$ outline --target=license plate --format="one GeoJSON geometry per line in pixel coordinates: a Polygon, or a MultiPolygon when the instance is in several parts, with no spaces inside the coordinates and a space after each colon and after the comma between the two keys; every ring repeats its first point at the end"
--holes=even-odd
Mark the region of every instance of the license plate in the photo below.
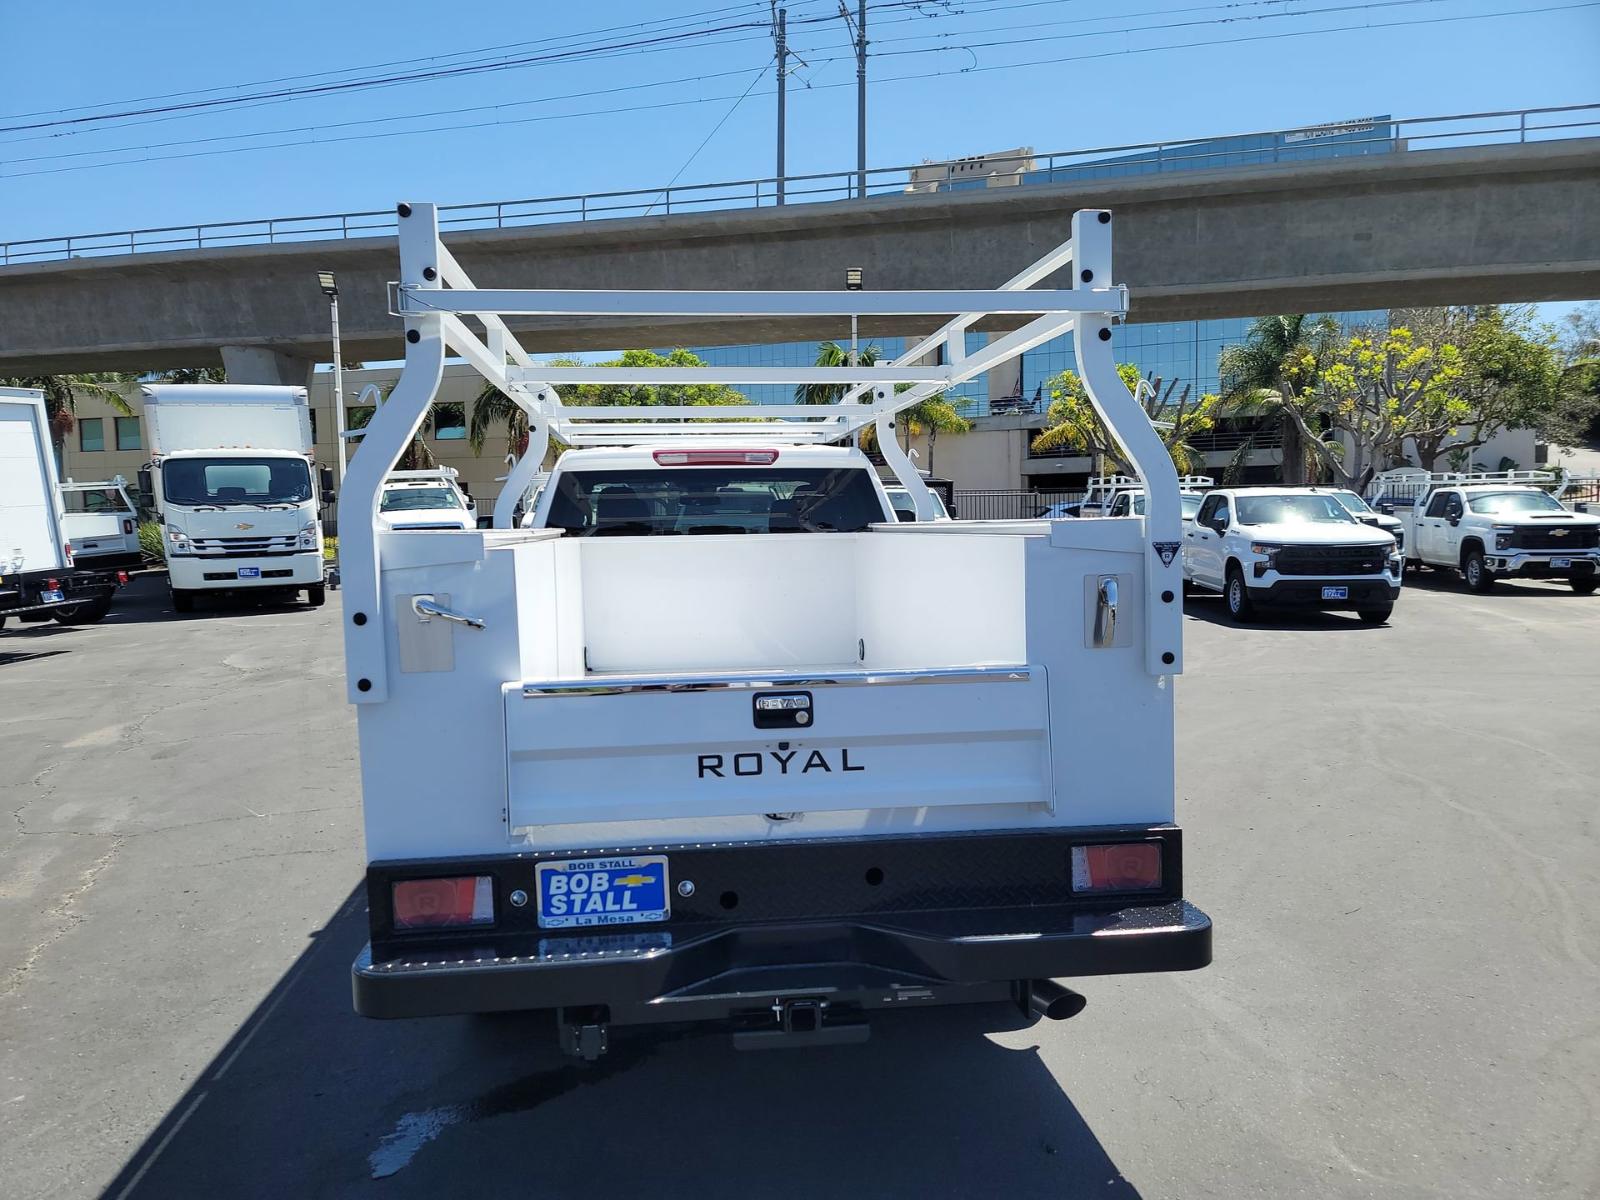
{"type": "Polygon", "coordinates": [[[1550,561],[1550,567],[1558,569],[1569,569],[1573,561],[1569,558],[1563,557],[1561,558],[1552,558],[1550,561]]]}
{"type": "Polygon", "coordinates": [[[261,569],[254,567],[241,567],[237,569],[237,577],[241,579],[261,577],[261,569]]]}
{"type": "Polygon", "coordinates": [[[1321,596],[1323,600],[1344,600],[1348,599],[1348,586],[1324,586],[1321,590],[1321,596]]]}
{"type": "Polygon", "coordinates": [[[624,856],[543,862],[536,865],[539,928],[551,929],[646,923],[666,920],[670,913],[667,856],[624,856]]]}
{"type": "Polygon", "coordinates": [[[62,590],[42,590],[41,595],[41,603],[47,603],[60,602],[64,600],[64,594],[62,590]]]}

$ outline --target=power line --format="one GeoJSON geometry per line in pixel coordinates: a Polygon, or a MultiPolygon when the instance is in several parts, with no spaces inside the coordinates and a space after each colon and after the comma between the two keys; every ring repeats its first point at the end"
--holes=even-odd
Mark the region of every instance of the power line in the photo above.
{"type": "MultiPolygon", "coordinates": [[[[1168,45],[1111,50],[949,70],[918,72],[879,78],[878,83],[905,82],[960,75],[1020,69],[1078,61],[1228,45],[1236,45],[1375,29],[1412,27],[1579,10],[1600,7],[1600,0],[1582,0],[1576,3],[1451,16],[1441,16],[1309,30],[1296,30],[1242,37],[1212,39],[1168,45]]],[[[0,178],[20,178],[100,169],[124,165],[236,154],[317,144],[322,145],[494,127],[664,109],[743,98],[729,95],[570,113],[527,117],[503,121],[472,122],[420,129],[361,134],[332,138],[311,138],[262,146],[239,147],[19,172],[0,173],[0,178]]],[[[854,85],[852,81],[815,85],[816,92],[854,85]]],[[[956,47],[936,47],[901,54],[945,52],[956,47]]],[[[133,152],[139,146],[101,151],[106,154],[133,152]]],[[[1031,44],[1035,39],[1018,39],[1006,44],[1031,44]]],[[[1378,6],[1362,4],[1348,7],[1358,9],[1378,6]]],[[[847,61],[822,58],[819,62],[847,61]]]]}
{"type": "MultiPolygon", "coordinates": [[[[769,62],[756,73],[749,84],[696,148],[688,157],[665,187],[663,193],[670,192],[671,188],[726,123],[751,92],[773,63],[769,62]]],[[[655,206],[653,201],[644,215],[648,216],[655,206]]]]}

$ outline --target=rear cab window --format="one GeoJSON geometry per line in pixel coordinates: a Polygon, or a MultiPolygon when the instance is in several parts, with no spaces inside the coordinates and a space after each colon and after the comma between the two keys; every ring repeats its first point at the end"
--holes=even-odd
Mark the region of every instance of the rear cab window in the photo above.
{"type": "Polygon", "coordinates": [[[544,526],[563,530],[566,536],[644,536],[727,535],[811,532],[860,532],[889,519],[868,471],[857,467],[817,468],[755,468],[746,466],[634,468],[561,471],[552,482],[552,496],[544,526]]]}

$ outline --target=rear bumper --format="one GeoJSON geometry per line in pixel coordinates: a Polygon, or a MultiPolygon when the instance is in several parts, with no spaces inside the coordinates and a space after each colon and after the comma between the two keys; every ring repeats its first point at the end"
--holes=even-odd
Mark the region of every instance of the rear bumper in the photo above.
{"type": "Polygon", "coordinates": [[[1269,586],[1250,588],[1250,597],[1258,606],[1336,610],[1343,609],[1379,608],[1393,605],[1400,595],[1401,585],[1398,579],[1386,575],[1381,577],[1280,579],[1269,586]],[[1348,593],[1345,599],[1323,599],[1323,591],[1325,587],[1346,588],[1348,593]]]}
{"type": "Polygon", "coordinates": [[[672,919],[652,925],[538,931],[531,904],[518,911],[500,900],[514,890],[530,890],[536,860],[580,857],[585,852],[437,863],[375,864],[368,876],[375,938],[353,964],[353,1004],[363,1016],[390,1018],[529,1009],[605,1006],[612,1024],[733,1018],[770,1012],[775,1003],[801,996],[825,999],[837,1009],[865,1009],[994,999],[1014,980],[1197,969],[1211,960],[1211,921],[1175,893],[1181,882],[1181,834],[1165,826],[1139,829],[852,839],[665,849],[674,880],[698,880],[693,902],[675,894],[672,919]],[[497,899],[497,930],[412,942],[387,930],[392,880],[447,872],[492,872],[497,899]],[[1162,842],[1165,887],[1160,895],[1088,902],[1071,898],[1070,847],[1080,843],[1134,838],[1162,842]],[[720,907],[731,894],[739,897],[731,913],[720,907]]]}
{"type": "Polygon", "coordinates": [[[70,608],[79,603],[102,600],[111,595],[121,584],[115,570],[85,569],[77,566],[63,570],[27,572],[0,577],[0,614],[49,613],[70,608]],[[42,594],[53,579],[64,596],[61,601],[45,601],[42,594]]]}

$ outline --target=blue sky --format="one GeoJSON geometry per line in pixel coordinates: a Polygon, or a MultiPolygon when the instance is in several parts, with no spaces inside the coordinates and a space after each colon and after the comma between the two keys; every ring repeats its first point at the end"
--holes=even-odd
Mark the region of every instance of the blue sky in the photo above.
{"type": "MultiPolygon", "coordinates": [[[[615,0],[592,4],[279,1],[268,6],[188,0],[133,4],[90,1],[0,8],[0,39],[11,51],[0,84],[0,240],[199,222],[388,207],[400,197],[447,203],[602,190],[771,174],[773,163],[772,50],[764,0],[615,0]],[[533,65],[181,116],[160,112],[67,126],[56,121],[177,103],[275,88],[343,82],[377,64],[409,60],[403,71],[569,48],[575,40],[603,43],[668,35],[685,24],[729,27],[714,35],[581,61],[533,65]],[[488,127],[377,137],[428,125],[494,123],[488,127]],[[307,143],[216,154],[266,142],[307,143]]],[[[1247,0],[1208,4],[1198,0],[873,0],[869,162],[886,166],[1028,144],[1041,151],[1228,133],[1382,113],[1414,116],[1599,101],[1600,4],[1568,0],[1247,0]]],[[[836,0],[789,0],[792,40],[805,60],[790,80],[789,165],[792,172],[844,169],[854,162],[854,67],[836,0]]]]}

